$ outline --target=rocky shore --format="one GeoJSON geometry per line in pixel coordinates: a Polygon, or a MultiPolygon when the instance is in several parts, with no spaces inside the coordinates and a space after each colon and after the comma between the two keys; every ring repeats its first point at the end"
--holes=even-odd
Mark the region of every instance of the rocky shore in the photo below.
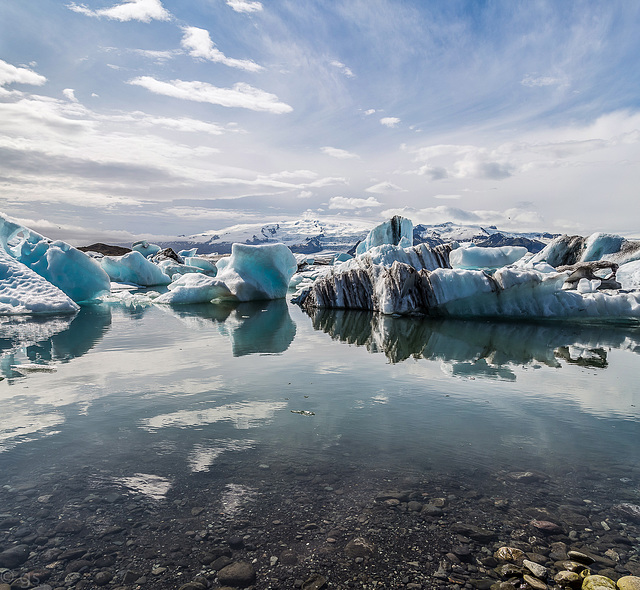
{"type": "Polygon", "coordinates": [[[223,587],[318,590],[322,588],[492,589],[616,588],[637,590],[640,576],[640,495],[637,472],[612,478],[591,470],[559,476],[536,472],[414,473],[364,470],[354,466],[302,465],[274,459],[270,464],[222,462],[214,470],[179,479],[162,497],[130,493],[101,470],[89,466],[75,473],[50,472],[10,474],[0,492],[0,590],[25,589],[198,590],[223,587]]]}

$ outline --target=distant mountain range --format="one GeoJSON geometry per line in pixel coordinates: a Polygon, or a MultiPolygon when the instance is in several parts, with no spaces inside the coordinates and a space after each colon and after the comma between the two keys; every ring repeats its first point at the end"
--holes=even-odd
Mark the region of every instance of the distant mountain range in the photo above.
{"type": "MultiPolygon", "coordinates": [[[[220,230],[205,232],[189,236],[182,236],[156,243],[164,248],[170,247],[177,251],[197,247],[199,254],[217,253],[222,254],[230,253],[232,243],[256,244],[283,243],[290,247],[293,252],[311,254],[323,251],[348,251],[364,238],[373,226],[370,222],[346,220],[342,221],[332,221],[303,219],[295,221],[284,221],[277,223],[236,225],[220,230]]],[[[495,246],[514,245],[525,246],[532,252],[538,252],[554,235],[540,232],[520,233],[501,231],[494,226],[484,227],[473,225],[460,225],[448,222],[440,224],[430,225],[421,224],[414,226],[414,243],[424,243],[435,245],[454,241],[463,242],[472,242],[480,246],[495,246]]]]}

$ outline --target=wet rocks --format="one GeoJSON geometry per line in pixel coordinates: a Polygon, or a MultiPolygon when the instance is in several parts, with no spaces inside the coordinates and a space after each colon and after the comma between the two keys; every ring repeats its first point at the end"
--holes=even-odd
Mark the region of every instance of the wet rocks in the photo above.
{"type": "Polygon", "coordinates": [[[28,545],[18,545],[5,550],[0,553],[0,567],[11,569],[18,567],[27,561],[30,552],[28,545]]]}
{"type": "Polygon", "coordinates": [[[375,546],[368,540],[362,537],[357,537],[348,542],[345,548],[346,555],[352,558],[363,558],[372,556],[375,552],[375,546]]]}
{"type": "Polygon", "coordinates": [[[582,584],[582,590],[616,590],[616,583],[610,579],[604,576],[598,575],[591,575],[585,577],[582,584]]]}
{"type": "Polygon", "coordinates": [[[243,588],[252,585],[256,579],[256,571],[250,563],[244,562],[235,562],[221,569],[218,573],[218,580],[220,584],[235,587],[239,587],[243,588]]]}
{"type": "Polygon", "coordinates": [[[617,581],[617,585],[620,590],[640,590],[640,577],[632,576],[624,576],[617,581]]]}
{"type": "Polygon", "coordinates": [[[629,503],[621,503],[614,506],[613,510],[620,514],[623,517],[631,521],[636,523],[640,523],[640,505],[633,504],[629,503]]]}

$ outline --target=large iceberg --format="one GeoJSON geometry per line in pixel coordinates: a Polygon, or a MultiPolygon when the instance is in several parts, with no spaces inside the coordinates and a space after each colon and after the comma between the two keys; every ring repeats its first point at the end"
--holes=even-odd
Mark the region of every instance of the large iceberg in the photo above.
{"type": "Polygon", "coordinates": [[[80,307],[57,287],[47,281],[31,269],[14,259],[4,250],[0,247],[0,315],[55,313],[76,313],[80,307]]]}
{"type": "Polygon", "coordinates": [[[380,224],[372,229],[364,240],[357,245],[356,254],[360,255],[374,247],[388,244],[403,247],[403,248],[413,246],[413,223],[409,219],[399,216],[395,216],[389,220],[380,224]]]}
{"type": "Polygon", "coordinates": [[[109,276],[112,281],[119,282],[133,283],[142,286],[149,286],[168,285],[171,281],[170,277],[165,274],[160,267],[147,259],[141,252],[134,250],[122,256],[105,256],[98,260],[102,267],[109,276]]]}
{"type": "Polygon", "coordinates": [[[54,285],[75,302],[89,301],[109,292],[110,286],[109,277],[97,262],[82,252],[62,241],[53,241],[0,214],[0,249],[23,265],[28,267],[48,282],[54,285]]]}

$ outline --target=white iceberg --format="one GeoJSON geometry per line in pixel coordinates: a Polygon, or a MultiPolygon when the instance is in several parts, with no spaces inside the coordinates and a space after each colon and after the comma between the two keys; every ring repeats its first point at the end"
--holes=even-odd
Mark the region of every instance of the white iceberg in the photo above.
{"type": "Polygon", "coordinates": [[[395,245],[405,248],[413,245],[413,223],[409,219],[399,216],[394,216],[393,218],[373,228],[368,234],[364,241],[360,242],[356,249],[356,254],[359,255],[364,253],[374,247],[386,244],[395,245]]]}
{"type": "Polygon", "coordinates": [[[9,255],[6,251],[0,248],[0,315],[74,313],[79,310],[79,306],[69,297],[58,288],[43,278],[35,272],[9,255]]]}
{"type": "Polygon", "coordinates": [[[233,298],[233,295],[227,286],[221,281],[213,277],[205,275],[201,273],[192,273],[182,275],[168,286],[169,292],[162,295],[155,300],[156,303],[178,305],[200,303],[207,303],[215,299],[226,299],[233,298]]]}
{"type": "Polygon", "coordinates": [[[495,269],[513,264],[523,258],[528,252],[527,248],[520,246],[482,247],[471,244],[458,247],[450,252],[449,257],[450,263],[452,268],[470,269],[482,270],[480,269],[495,269]]]}
{"type": "Polygon", "coordinates": [[[147,286],[168,285],[171,281],[170,277],[165,274],[160,267],[147,259],[143,254],[136,250],[134,250],[122,256],[105,256],[98,260],[109,277],[113,282],[132,283],[142,286],[147,286]]]}
{"type": "Polygon", "coordinates": [[[28,267],[44,279],[59,289],[75,302],[89,301],[109,292],[110,281],[108,276],[96,261],[82,252],[62,241],[53,241],[0,214],[0,248],[11,257],[28,267]]]}
{"type": "Polygon", "coordinates": [[[199,248],[195,247],[194,248],[182,250],[179,251],[178,254],[181,258],[186,258],[195,257],[199,248]]]}

